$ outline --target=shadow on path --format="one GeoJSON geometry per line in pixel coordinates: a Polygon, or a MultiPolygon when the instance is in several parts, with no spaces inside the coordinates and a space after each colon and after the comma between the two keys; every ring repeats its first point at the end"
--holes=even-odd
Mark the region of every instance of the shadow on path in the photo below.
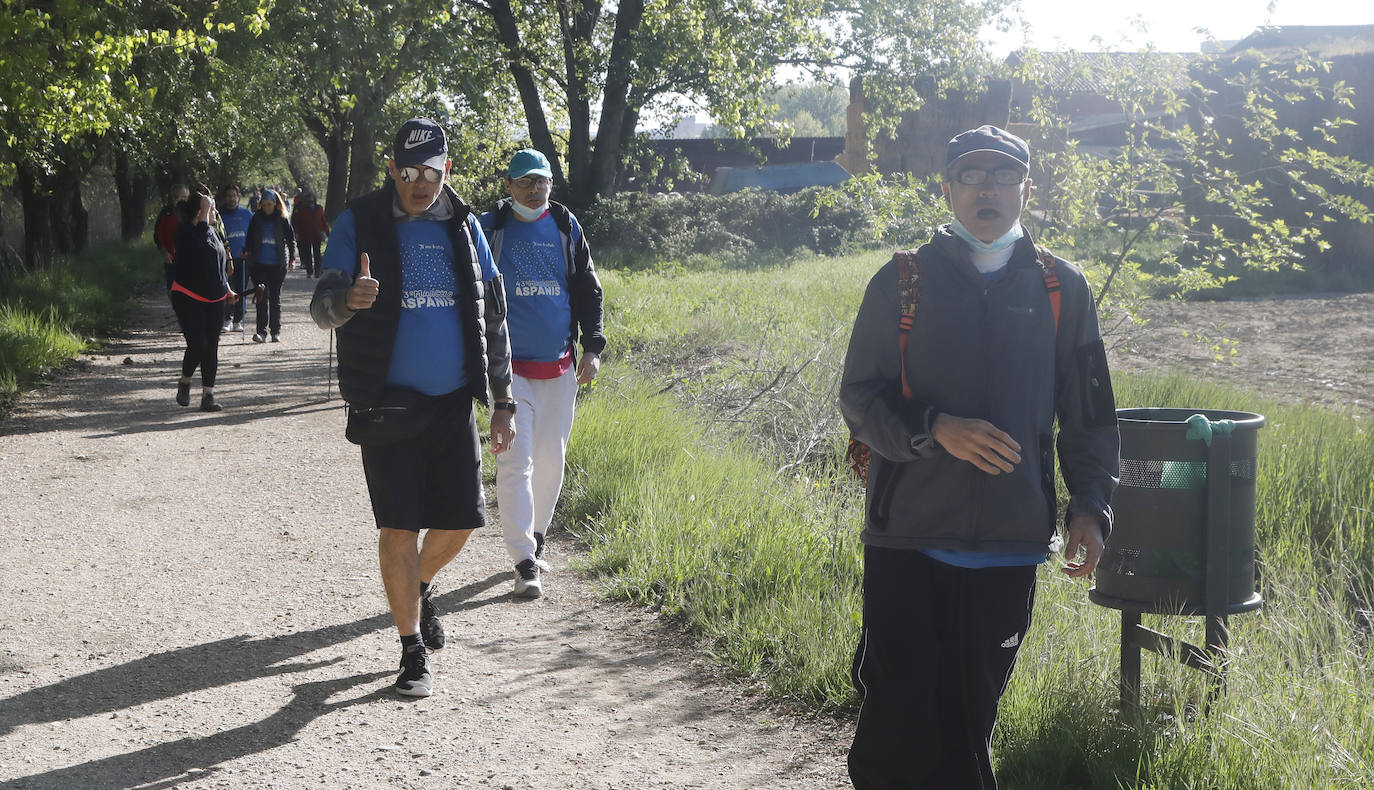
{"type": "Polygon", "coordinates": [[[290,742],[310,722],[328,713],[361,704],[393,699],[388,687],[342,701],[328,702],[330,697],[340,692],[391,675],[389,670],[293,685],[293,696],[288,703],[263,720],[203,737],[190,737],[1,783],[0,788],[16,788],[62,790],[79,787],[112,787],[169,788],[190,780],[202,780],[214,772],[214,766],[251,754],[266,751],[290,742]]]}
{"type": "MultiPolygon", "coordinates": [[[[283,662],[393,626],[390,613],[381,613],[364,619],[286,635],[258,639],[238,636],[146,656],[127,663],[84,674],[0,700],[0,737],[23,725],[74,719],[120,710],[155,701],[260,678],[312,670],[335,663],[342,659],[288,663],[283,662]]],[[[502,601],[498,596],[479,601],[468,601],[506,580],[508,574],[501,572],[435,597],[443,612],[466,609],[502,601]]]]}

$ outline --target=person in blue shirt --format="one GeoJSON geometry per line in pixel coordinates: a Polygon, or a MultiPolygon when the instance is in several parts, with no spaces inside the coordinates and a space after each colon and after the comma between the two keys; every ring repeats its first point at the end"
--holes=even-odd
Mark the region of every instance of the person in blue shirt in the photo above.
{"type": "MultiPolygon", "coordinates": [[[[248,227],[254,213],[241,205],[241,193],[236,185],[223,185],[218,193],[219,213],[224,229],[230,258],[229,265],[230,283],[239,294],[247,293],[249,279],[248,268],[243,259],[243,255],[248,227]]],[[[224,331],[242,332],[245,313],[244,301],[240,299],[229,305],[226,311],[224,331]]]]}
{"type": "Polygon", "coordinates": [[[402,646],[401,671],[394,684],[399,695],[429,697],[433,683],[426,652],[444,647],[445,634],[432,598],[434,576],[461,551],[473,529],[485,525],[480,448],[473,407],[474,398],[492,407],[490,448],[497,456],[506,451],[515,434],[504,288],[474,214],[444,181],[451,167],[444,130],[429,118],[413,118],[399,128],[388,164],[389,179],[382,188],[353,200],[335,221],[310,309],[317,326],[338,331],[338,386],[349,406],[346,438],[359,445],[379,541],[382,580],[402,646]]]}
{"type": "Polygon", "coordinates": [[[506,285],[512,353],[512,393],[516,403],[516,438],[510,450],[497,458],[497,489],[503,533],[508,553],[515,566],[514,594],[521,597],[540,597],[543,587],[541,572],[550,568],[544,558],[545,539],[562,486],[567,444],[570,436],[578,386],[594,380],[606,342],[603,332],[603,294],[591,261],[589,246],[576,218],[565,206],[550,200],[551,169],[545,156],[535,149],[522,149],[510,159],[504,183],[510,197],[502,200],[480,220],[506,285]],[[574,349],[580,336],[582,352],[579,360],[574,349]]]}
{"type": "Polygon", "coordinates": [[[264,286],[263,298],[257,301],[255,342],[267,342],[269,328],[272,342],[279,342],[281,335],[281,290],[287,271],[294,269],[298,258],[294,232],[279,195],[275,190],[267,189],[262,193],[245,235],[244,256],[250,267],[250,274],[255,286],[264,286]]]}

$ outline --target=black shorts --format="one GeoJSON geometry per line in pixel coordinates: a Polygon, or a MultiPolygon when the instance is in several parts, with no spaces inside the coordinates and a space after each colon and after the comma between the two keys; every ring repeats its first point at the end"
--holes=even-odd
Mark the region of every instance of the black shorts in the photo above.
{"type": "Polygon", "coordinates": [[[415,439],[391,444],[361,446],[364,470],[377,526],[418,532],[422,529],[458,530],[482,527],[485,523],[485,506],[481,478],[480,446],[471,399],[467,397],[450,398],[452,407],[439,413],[428,430],[415,439]]]}

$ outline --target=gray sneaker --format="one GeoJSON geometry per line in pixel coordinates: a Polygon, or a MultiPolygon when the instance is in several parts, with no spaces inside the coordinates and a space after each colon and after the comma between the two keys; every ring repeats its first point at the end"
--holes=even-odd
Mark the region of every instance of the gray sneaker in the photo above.
{"type": "Polygon", "coordinates": [[[514,596],[522,598],[539,598],[542,594],[542,588],[539,568],[532,559],[525,559],[515,567],[514,596]]]}
{"type": "Polygon", "coordinates": [[[429,697],[432,693],[432,677],[428,669],[426,649],[422,643],[404,648],[400,664],[401,672],[394,685],[398,694],[409,697],[429,697]]]}

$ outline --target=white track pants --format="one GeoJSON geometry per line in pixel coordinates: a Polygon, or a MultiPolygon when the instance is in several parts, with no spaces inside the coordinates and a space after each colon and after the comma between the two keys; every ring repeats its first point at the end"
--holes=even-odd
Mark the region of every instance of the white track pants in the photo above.
{"type": "Polygon", "coordinates": [[[509,449],[496,456],[498,508],[506,547],[513,563],[534,557],[536,545],[534,534],[547,532],[562,487],[567,443],[572,429],[577,388],[575,366],[557,379],[531,379],[516,375],[512,375],[512,395],[517,405],[515,417],[516,436],[509,449]]]}

